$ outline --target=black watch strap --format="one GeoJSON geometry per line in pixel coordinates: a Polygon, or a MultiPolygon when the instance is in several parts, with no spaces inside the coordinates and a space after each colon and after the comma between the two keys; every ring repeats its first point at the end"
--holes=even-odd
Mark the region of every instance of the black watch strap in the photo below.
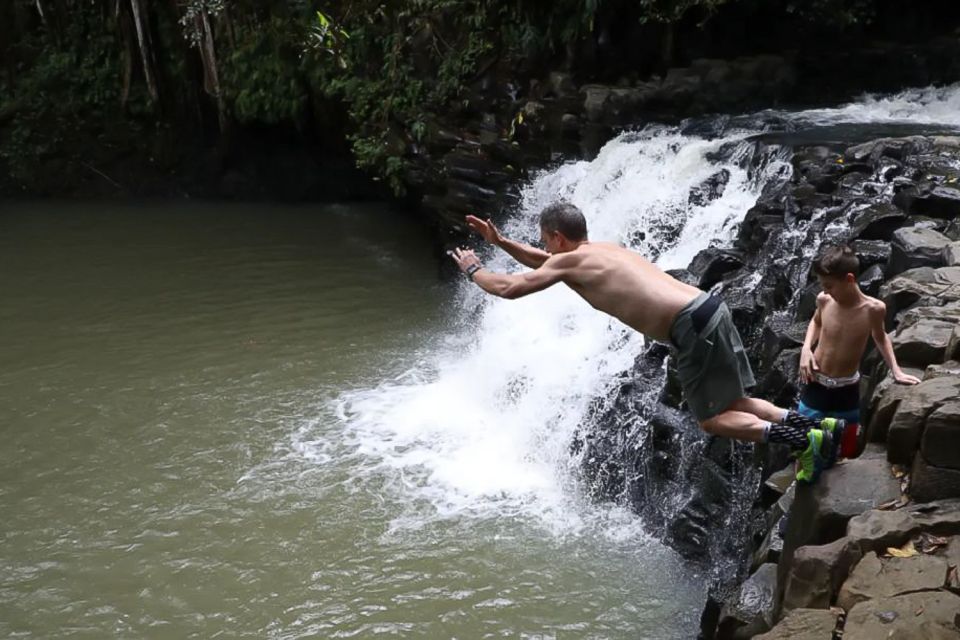
{"type": "Polygon", "coordinates": [[[478,264],[472,264],[466,268],[465,273],[472,282],[474,276],[476,272],[482,269],[482,265],[478,264]]]}

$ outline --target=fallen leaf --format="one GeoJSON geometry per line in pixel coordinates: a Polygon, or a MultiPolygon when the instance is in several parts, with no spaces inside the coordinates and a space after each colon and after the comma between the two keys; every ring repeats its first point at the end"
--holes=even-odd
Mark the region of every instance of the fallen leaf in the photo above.
{"type": "Polygon", "coordinates": [[[924,611],[924,607],[922,604],[915,612],[915,616],[917,616],[921,615],[924,611]]]}
{"type": "Polygon", "coordinates": [[[888,554],[895,557],[906,558],[914,556],[918,553],[911,540],[901,547],[902,548],[888,547],[886,550],[888,554]]]}

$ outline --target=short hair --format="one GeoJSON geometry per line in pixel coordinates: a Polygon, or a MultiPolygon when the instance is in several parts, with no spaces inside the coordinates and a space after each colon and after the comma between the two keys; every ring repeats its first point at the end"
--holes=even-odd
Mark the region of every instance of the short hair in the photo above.
{"type": "Polygon", "coordinates": [[[550,205],[543,209],[540,215],[539,221],[541,228],[549,232],[554,232],[558,231],[571,241],[581,241],[587,239],[587,226],[585,218],[580,209],[573,204],[562,202],[550,205]]]}
{"type": "Polygon", "coordinates": [[[814,270],[817,275],[824,276],[842,277],[849,273],[858,275],[860,266],[859,259],[853,249],[846,245],[834,245],[824,249],[814,263],[814,270]]]}

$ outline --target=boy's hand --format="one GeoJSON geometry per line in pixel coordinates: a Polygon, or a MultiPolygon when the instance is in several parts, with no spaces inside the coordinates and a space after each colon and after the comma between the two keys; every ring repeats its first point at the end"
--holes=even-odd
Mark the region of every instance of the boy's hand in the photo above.
{"type": "Polygon", "coordinates": [[[912,385],[920,384],[921,380],[914,376],[907,374],[902,371],[898,371],[894,373],[894,381],[899,384],[912,385]]]}
{"type": "Polygon", "coordinates": [[[812,381],[814,372],[819,372],[819,366],[815,359],[813,352],[808,347],[803,347],[801,351],[799,371],[801,380],[805,383],[808,383],[812,381]]]}
{"type": "Polygon", "coordinates": [[[497,245],[502,239],[501,234],[492,221],[482,219],[476,216],[471,215],[467,215],[465,219],[469,228],[483,237],[488,242],[497,245]]]}

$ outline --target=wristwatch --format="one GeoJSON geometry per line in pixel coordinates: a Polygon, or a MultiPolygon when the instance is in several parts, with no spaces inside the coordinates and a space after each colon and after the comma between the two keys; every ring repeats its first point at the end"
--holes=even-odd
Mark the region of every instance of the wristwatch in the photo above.
{"type": "Polygon", "coordinates": [[[476,272],[482,269],[482,265],[478,264],[472,264],[466,268],[465,273],[468,278],[472,281],[474,276],[476,272]]]}

